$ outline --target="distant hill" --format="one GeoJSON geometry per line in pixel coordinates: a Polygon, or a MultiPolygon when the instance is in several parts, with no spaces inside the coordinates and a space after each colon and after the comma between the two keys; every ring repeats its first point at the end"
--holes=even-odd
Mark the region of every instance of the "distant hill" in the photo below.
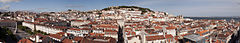
{"type": "Polygon", "coordinates": [[[153,11],[148,8],[144,8],[136,6],[113,6],[115,7],[110,7],[102,9],[102,10],[106,10],[117,9],[123,8],[127,8],[140,9],[138,10],[142,11],[142,13],[151,12],[155,12],[153,11]]]}

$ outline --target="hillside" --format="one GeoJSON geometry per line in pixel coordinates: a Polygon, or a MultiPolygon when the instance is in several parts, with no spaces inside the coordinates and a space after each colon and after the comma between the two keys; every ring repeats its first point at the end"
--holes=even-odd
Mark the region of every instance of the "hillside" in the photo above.
{"type": "Polygon", "coordinates": [[[153,11],[148,8],[144,8],[136,6],[113,6],[115,7],[110,7],[102,9],[103,10],[118,9],[123,8],[127,8],[140,9],[138,10],[142,11],[142,13],[151,12],[155,12],[153,11]]]}

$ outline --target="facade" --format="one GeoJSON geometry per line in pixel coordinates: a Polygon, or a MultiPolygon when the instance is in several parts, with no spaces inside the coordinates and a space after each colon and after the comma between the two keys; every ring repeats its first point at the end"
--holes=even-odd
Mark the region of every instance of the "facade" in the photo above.
{"type": "Polygon", "coordinates": [[[22,22],[22,26],[25,26],[29,28],[33,31],[36,29],[36,23],[30,22],[22,22]]]}
{"type": "Polygon", "coordinates": [[[74,28],[71,28],[67,30],[67,33],[73,34],[75,36],[81,36],[82,37],[90,33],[91,32],[90,29],[86,28],[82,28],[78,29],[74,28]]]}
{"type": "Polygon", "coordinates": [[[36,25],[36,30],[39,31],[37,30],[44,32],[46,32],[48,34],[54,34],[65,31],[67,28],[68,27],[58,26],[50,26],[40,25],[36,25]]]}
{"type": "Polygon", "coordinates": [[[118,37],[117,31],[118,32],[119,31],[109,30],[104,30],[104,36],[109,37],[116,38],[117,40],[118,37]]]}
{"type": "Polygon", "coordinates": [[[71,21],[71,26],[79,26],[84,25],[90,23],[90,21],[86,20],[74,20],[76,21],[71,21]]]}

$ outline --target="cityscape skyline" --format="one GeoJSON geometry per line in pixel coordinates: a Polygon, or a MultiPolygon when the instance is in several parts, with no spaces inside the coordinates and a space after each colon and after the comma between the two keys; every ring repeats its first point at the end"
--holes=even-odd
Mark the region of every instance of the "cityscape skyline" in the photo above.
{"type": "MultiPolygon", "coordinates": [[[[205,10],[203,9],[196,10],[202,6],[198,5],[190,4],[195,2],[184,3],[187,5],[183,7],[185,7],[189,5],[194,6],[198,8],[192,7],[191,11],[182,10],[180,13],[177,11],[172,12],[167,9],[166,10],[158,11],[152,7],[151,8],[147,6],[143,7],[141,6],[145,5],[160,4],[158,4],[162,2],[152,1],[144,1],[144,3],[134,4],[126,3],[130,5],[122,5],[117,3],[111,4],[107,7],[101,8],[102,4],[96,4],[92,5],[94,2],[88,5],[88,7],[76,4],[77,5],[67,4],[66,0],[65,1],[61,0],[62,2],[66,2],[59,5],[61,2],[57,3],[50,3],[54,0],[51,0],[46,2],[42,2],[38,0],[36,3],[40,5],[36,5],[32,2],[20,7],[15,7],[17,8],[28,9],[31,4],[32,10],[11,11],[11,8],[17,4],[10,5],[9,3],[14,3],[21,4],[17,2],[20,2],[24,0],[0,0],[0,2],[4,4],[0,11],[0,43],[240,43],[240,16],[232,15],[231,11],[232,12],[238,13],[237,8],[232,8],[229,11],[228,7],[212,7],[212,9],[205,10]],[[189,15],[185,12],[195,13],[194,16],[189,15]],[[82,10],[79,11],[78,7],[85,9],[85,7],[87,11],[82,10]],[[95,6],[97,10],[92,9],[90,8],[94,8],[89,6],[95,6]],[[228,16],[222,15],[228,12],[228,16]],[[51,9],[56,9],[56,11],[51,11],[51,9]],[[220,11],[213,11],[213,9],[218,10],[220,11]],[[224,13],[219,15],[218,12],[224,13]],[[208,14],[208,16],[200,16],[208,14]],[[77,9],[70,9],[75,7],[77,9]],[[184,15],[177,15],[182,13],[184,15]],[[69,9],[63,10],[68,7],[69,9]],[[92,10],[87,10],[87,8],[91,9],[92,10]],[[45,6],[47,8],[41,8],[45,6]],[[209,11],[211,13],[205,13],[209,11]],[[210,14],[215,16],[209,16],[210,14]],[[195,12],[200,12],[196,14],[195,12]],[[56,6],[53,4],[57,4],[56,6]],[[44,12],[40,12],[44,10],[44,12]],[[64,6],[66,7],[59,7],[64,6]],[[176,12],[176,14],[173,13],[176,12]]],[[[167,2],[173,2],[169,5],[178,6],[177,2],[183,2],[181,1],[168,0],[167,2]]],[[[79,0],[71,0],[73,4],[79,0]]],[[[84,3],[89,3],[93,1],[83,2],[84,3]]],[[[168,8],[176,8],[174,7],[165,7],[168,8]]],[[[125,3],[122,1],[118,3],[125,3]]],[[[207,4],[206,9],[209,7],[207,4]]],[[[156,5],[155,8],[159,8],[156,5]]],[[[132,2],[136,2],[134,1],[132,0],[132,2]]]]}
{"type": "Polygon", "coordinates": [[[103,8],[105,8],[109,6],[138,6],[151,9],[152,10],[157,11],[161,11],[168,12],[171,14],[176,15],[193,16],[240,16],[239,14],[240,12],[240,6],[239,6],[240,1],[236,0],[184,0],[180,1],[176,0],[120,0],[122,1],[118,0],[0,0],[0,10],[18,11],[18,10],[22,11],[22,10],[39,12],[52,11],[67,11],[67,9],[71,9],[83,11],[87,11],[96,9],[99,10],[103,8]]]}

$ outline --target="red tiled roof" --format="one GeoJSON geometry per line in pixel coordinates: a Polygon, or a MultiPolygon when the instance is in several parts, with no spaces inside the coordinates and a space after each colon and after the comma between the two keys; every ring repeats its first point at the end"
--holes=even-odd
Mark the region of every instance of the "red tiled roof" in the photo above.
{"type": "Polygon", "coordinates": [[[104,32],[117,32],[119,31],[109,30],[104,30],[104,32]]]}
{"type": "Polygon", "coordinates": [[[168,34],[164,36],[166,37],[164,38],[172,38],[174,37],[170,34],[168,34]]]}
{"type": "Polygon", "coordinates": [[[103,37],[99,36],[101,37],[97,36],[87,36],[86,38],[82,38],[84,39],[79,43],[116,43],[116,40],[114,38],[108,37],[103,37]],[[107,40],[105,41],[97,41],[93,39],[107,40]]]}
{"type": "Polygon", "coordinates": [[[75,28],[71,28],[68,30],[73,30],[77,31],[84,30],[90,30],[92,29],[86,28],[81,28],[79,29],[75,28]]]}
{"type": "Polygon", "coordinates": [[[80,41],[84,38],[82,37],[74,37],[73,40],[76,41],[80,41]]]}
{"type": "Polygon", "coordinates": [[[97,25],[96,27],[105,28],[118,28],[118,27],[111,24],[99,24],[101,25],[97,25]]]}
{"type": "Polygon", "coordinates": [[[41,40],[46,39],[48,36],[37,33],[37,34],[30,36],[31,37],[36,37],[37,36],[42,37],[41,40]]]}
{"type": "Polygon", "coordinates": [[[154,36],[146,36],[146,40],[148,41],[159,40],[164,39],[166,38],[162,35],[158,35],[154,36]]]}
{"type": "Polygon", "coordinates": [[[217,37],[220,38],[226,38],[230,35],[224,34],[218,34],[217,37]]]}
{"type": "Polygon", "coordinates": [[[176,29],[176,27],[172,26],[166,27],[167,31],[168,30],[176,29]]]}
{"type": "Polygon", "coordinates": [[[68,39],[65,39],[61,42],[64,43],[73,43],[72,40],[68,39]]]}
{"type": "Polygon", "coordinates": [[[164,17],[159,17],[153,16],[153,18],[162,18],[164,17]]]}
{"type": "Polygon", "coordinates": [[[35,18],[35,20],[44,21],[48,19],[45,18],[35,18]]]}
{"type": "Polygon", "coordinates": [[[210,30],[202,30],[204,31],[199,31],[195,33],[200,34],[201,37],[203,35],[201,34],[208,32],[210,30]]]}
{"type": "Polygon", "coordinates": [[[178,37],[180,36],[175,36],[174,39],[178,41],[178,37]]]}
{"type": "Polygon", "coordinates": [[[63,36],[64,35],[54,34],[50,34],[49,36],[54,38],[61,39],[63,36]]]}
{"type": "Polygon", "coordinates": [[[16,21],[8,20],[0,20],[0,22],[14,22],[16,21]]]}
{"type": "Polygon", "coordinates": [[[162,29],[162,27],[158,26],[153,27],[156,29],[162,29]]]}
{"type": "Polygon", "coordinates": [[[131,32],[132,28],[124,28],[124,30],[130,30],[131,32]]]}
{"type": "Polygon", "coordinates": [[[67,27],[61,26],[54,26],[54,28],[61,29],[67,29],[67,27]]]}
{"type": "Polygon", "coordinates": [[[21,39],[21,41],[20,39],[18,43],[33,43],[31,40],[27,39],[21,39]]]}

